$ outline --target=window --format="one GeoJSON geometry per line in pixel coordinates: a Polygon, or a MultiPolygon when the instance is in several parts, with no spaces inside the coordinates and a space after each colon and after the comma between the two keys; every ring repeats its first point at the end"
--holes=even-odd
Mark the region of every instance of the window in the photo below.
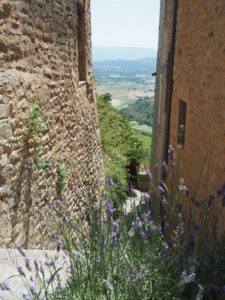
{"type": "Polygon", "coordinates": [[[77,22],[78,44],[78,65],[79,81],[84,82],[82,81],[86,81],[87,66],[86,65],[86,45],[87,41],[86,36],[86,29],[85,16],[85,12],[84,5],[80,4],[82,3],[77,3],[77,18],[78,18],[77,22]]]}
{"type": "Polygon", "coordinates": [[[178,139],[177,141],[179,145],[184,146],[185,142],[185,134],[186,120],[186,116],[187,106],[185,102],[181,100],[179,100],[179,108],[178,125],[178,139]]]}

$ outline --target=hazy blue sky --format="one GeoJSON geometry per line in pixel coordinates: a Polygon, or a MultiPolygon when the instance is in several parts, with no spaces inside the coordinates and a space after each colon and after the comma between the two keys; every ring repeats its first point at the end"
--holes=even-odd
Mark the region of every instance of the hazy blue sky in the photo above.
{"type": "Polygon", "coordinates": [[[160,0],[91,0],[92,18],[92,34],[93,46],[117,46],[140,47],[155,49],[157,48],[158,38],[159,12],[160,0]]]}

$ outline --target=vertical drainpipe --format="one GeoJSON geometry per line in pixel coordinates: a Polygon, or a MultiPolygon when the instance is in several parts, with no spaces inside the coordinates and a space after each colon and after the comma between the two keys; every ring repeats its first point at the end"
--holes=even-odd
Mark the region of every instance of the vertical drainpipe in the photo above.
{"type": "MultiPolygon", "coordinates": [[[[169,138],[170,130],[170,122],[171,108],[173,88],[173,72],[174,62],[175,46],[176,36],[177,16],[178,0],[173,0],[172,7],[173,12],[172,16],[171,37],[168,53],[166,73],[166,89],[165,98],[162,98],[161,90],[162,90],[164,72],[163,69],[163,51],[166,50],[162,47],[164,42],[163,37],[165,28],[164,25],[165,12],[167,6],[165,2],[170,0],[161,0],[160,15],[159,38],[158,50],[157,67],[157,72],[155,92],[155,107],[152,141],[152,154],[151,159],[152,165],[151,167],[154,181],[153,182],[154,185],[157,186],[159,181],[163,178],[163,161],[167,161],[168,157],[169,138]],[[163,108],[163,115],[165,115],[165,121],[162,125],[160,122],[162,117],[161,114],[163,108]]],[[[154,191],[153,193],[152,210],[155,217],[160,216],[161,204],[158,197],[154,191]]]]}
{"type": "Polygon", "coordinates": [[[173,77],[174,66],[175,48],[176,38],[177,18],[178,4],[178,0],[174,0],[173,7],[173,11],[174,11],[173,15],[172,28],[172,32],[170,48],[168,55],[168,62],[166,75],[166,91],[165,108],[164,106],[166,116],[165,133],[165,137],[163,149],[163,161],[169,162],[168,161],[168,152],[169,144],[170,130],[171,108],[173,92],[173,82],[174,84],[173,77]]]}
{"type": "MultiPolygon", "coordinates": [[[[153,184],[157,187],[159,177],[161,179],[161,169],[159,166],[159,160],[160,162],[159,155],[158,146],[160,142],[160,136],[161,126],[160,122],[161,118],[161,105],[162,75],[162,60],[163,44],[163,40],[164,22],[166,2],[167,0],[161,0],[160,5],[159,29],[158,49],[157,60],[157,64],[155,90],[154,112],[153,129],[152,137],[151,158],[151,169],[153,177],[153,184]]],[[[156,193],[152,190],[152,212],[155,217],[159,216],[160,210],[160,204],[157,197],[156,193]]]]}

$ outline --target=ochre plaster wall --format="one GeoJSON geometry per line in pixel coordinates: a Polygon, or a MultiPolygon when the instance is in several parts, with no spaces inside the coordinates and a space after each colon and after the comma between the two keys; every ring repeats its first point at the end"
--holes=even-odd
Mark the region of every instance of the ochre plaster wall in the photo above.
{"type": "MultiPolygon", "coordinates": [[[[197,195],[198,199],[204,200],[206,192],[211,193],[215,192],[225,181],[225,68],[225,4],[224,0],[187,0],[180,0],[178,6],[175,52],[174,71],[173,79],[174,79],[171,113],[170,142],[173,146],[177,146],[178,116],[179,99],[186,102],[187,107],[185,143],[182,153],[181,177],[185,179],[187,185],[192,191],[196,188],[197,181],[204,165],[204,170],[200,182],[197,195]]],[[[221,209],[221,215],[220,230],[224,231],[224,225],[225,209],[221,209]]]]}

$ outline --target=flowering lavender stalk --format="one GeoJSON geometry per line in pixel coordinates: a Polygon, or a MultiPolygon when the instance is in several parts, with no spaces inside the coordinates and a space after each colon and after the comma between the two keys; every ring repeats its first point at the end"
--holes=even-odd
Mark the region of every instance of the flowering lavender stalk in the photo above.
{"type": "Polygon", "coordinates": [[[152,174],[150,170],[146,171],[146,174],[145,174],[152,182],[152,174]]]}
{"type": "Polygon", "coordinates": [[[17,245],[16,247],[20,254],[25,257],[26,255],[22,248],[21,247],[17,245]]]}
{"type": "Polygon", "coordinates": [[[8,290],[9,292],[10,288],[7,282],[3,282],[1,283],[0,284],[0,289],[3,291],[7,291],[8,290]]]}
{"type": "Polygon", "coordinates": [[[23,294],[23,300],[32,300],[29,295],[25,294],[23,294]]]}
{"type": "Polygon", "coordinates": [[[113,186],[114,184],[114,183],[112,178],[108,178],[107,182],[109,186],[113,186]]]}
{"type": "Polygon", "coordinates": [[[115,220],[117,221],[113,221],[112,226],[112,227],[114,230],[119,229],[119,220],[115,220]]]}
{"type": "Polygon", "coordinates": [[[165,192],[164,188],[160,185],[158,185],[157,189],[160,194],[163,195],[165,192]]]}
{"type": "Polygon", "coordinates": [[[113,231],[111,235],[111,239],[112,245],[116,245],[118,240],[118,237],[117,233],[113,231]]]}
{"type": "Polygon", "coordinates": [[[26,277],[25,273],[22,267],[20,265],[17,269],[18,272],[21,276],[26,277]]]}
{"type": "Polygon", "coordinates": [[[139,234],[141,238],[145,240],[146,239],[147,239],[146,235],[144,231],[140,231],[139,234]]]}
{"type": "Polygon", "coordinates": [[[99,201],[95,201],[92,206],[94,210],[99,210],[100,208],[100,206],[99,201]]]}
{"type": "Polygon", "coordinates": [[[39,269],[39,268],[37,260],[35,259],[33,262],[36,270],[38,273],[39,269]]]}
{"type": "Polygon", "coordinates": [[[31,286],[30,284],[29,289],[29,290],[32,295],[36,295],[36,292],[34,286],[31,286]]]}
{"type": "Polygon", "coordinates": [[[134,226],[137,228],[142,228],[143,226],[142,221],[141,223],[140,217],[137,217],[135,221],[134,226]]]}
{"type": "Polygon", "coordinates": [[[195,278],[196,276],[194,272],[190,273],[189,273],[185,270],[184,270],[181,275],[181,282],[182,284],[189,283],[195,281],[195,278]]]}
{"type": "Polygon", "coordinates": [[[169,204],[165,197],[163,196],[162,200],[161,201],[163,206],[165,207],[169,206],[169,204]]]}
{"type": "Polygon", "coordinates": [[[105,207],[107,208],[105,208],[107,215],[112,215],[116,210],[113,206],[113,204],[111,200],[107,197],[105,199],[105,207]]]}

